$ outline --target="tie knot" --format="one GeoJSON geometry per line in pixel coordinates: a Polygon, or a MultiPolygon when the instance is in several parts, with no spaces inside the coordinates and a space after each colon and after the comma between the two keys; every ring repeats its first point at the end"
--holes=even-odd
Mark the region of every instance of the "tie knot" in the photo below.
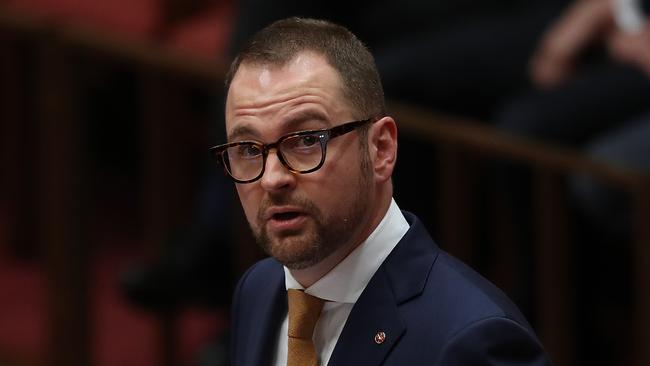
{"type": "Polygon", "coordinates": [[[288,306],[289,316],[288,333],[289,337],[305,339],[311,341],[316,323],[320,315],[323,306],[324,300],[310,295],[301,290],[292,289],[288,289],[288,306]]]}

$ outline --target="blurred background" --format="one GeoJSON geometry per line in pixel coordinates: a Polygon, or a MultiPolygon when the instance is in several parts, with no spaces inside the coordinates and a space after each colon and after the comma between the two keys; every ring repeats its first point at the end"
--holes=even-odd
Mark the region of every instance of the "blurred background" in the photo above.
{"type": "Polygon", "coordinates": [[[250,35],[276,19],[297,15],[329,19],[349,27],[374,53],[385,88],[390,113],[398,121],[400,152],[394,179],[397,203],[422,218],[439,245],[497,284],[520,306],[537,331],[556,365],[650,365],[650,28],[648,0],[437,0],[323,1],[239,0],[0,0],[0,366],[185,366],[228,365],[229,301],[238,276],[262,255],[252,240],[232,185],[210,158],[207,148],[223,142],[223,79],[231,58],[250,35]]]}

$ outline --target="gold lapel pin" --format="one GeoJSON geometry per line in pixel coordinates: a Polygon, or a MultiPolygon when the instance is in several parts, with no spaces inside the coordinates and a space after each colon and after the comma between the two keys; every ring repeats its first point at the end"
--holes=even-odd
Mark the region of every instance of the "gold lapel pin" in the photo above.
{"type": "Polygon", "coordinates": [[[386,339],[386,333],[382,331],[380,331],[375,334],[374,340],[376,344],[383,344],[386,339]]]}

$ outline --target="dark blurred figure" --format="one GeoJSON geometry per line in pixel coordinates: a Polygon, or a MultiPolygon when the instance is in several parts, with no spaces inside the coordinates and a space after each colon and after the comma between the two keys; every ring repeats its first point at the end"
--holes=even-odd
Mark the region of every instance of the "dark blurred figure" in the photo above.
{"type": "MultiPolygon", "coordinates": [[[[644,115],[629,121],[622,121],[615,131],[598,136],[584,146],[584,151],[594,159],[632,170],[650,172],[650,111],[644,115]]],[[[593,224],[593,228],[605,231],[608,237],[623,238],[631,231],[632,209],[628,198],[621,192],[599,183],[586,176],[577,176],[572,179],[571,184],[572,193],[581,210],[593,224]]]]}
{"type": "MultiPolygon", "coordinates": [[[[532,84],[529,90],[506,102],[496,114],[496,127],[509,133],[539,140],[547,143],[581,150],[594,159],[638,171],[650,171],[650,40],[649,1],[621,0],[578,0],[573,3],[545,34],[530,62],[529,71],[532,84]]],[[[621,335],[625,325],[631,323],[630,315],[632,274],[628,264],[632,260],[629,242],[631,227],[630,203],[625,194],[589,177],[580,175],[569,177],[569,193],[578,228],[575,252],[578,278],[575,286],[579,303],[576,317],[581,334],[580,347],[587,364],[613,364],[621,360],[620,355],[629,354],[628,345],[632,340],[621,335]],[[615,317],[610,314],[624,314],[615,317]]],[[[532,240],[529,217],[523,212],[530,212],[530,183],[527,174],[517,169],[509,169],[501,187],[510,199],[515,226],[520,229],[521,241],[532,240]]]]}
{"type": "Polygon", "coordinates": [[[580,146],[600,134],[616,129],[623,121],[636,117],[647,110],[650,93],[650,38],[648,21],[638,25],[636,30],[625,29],[614,22],[616,12],[614,4],[622,0],[579,0],[574,3],[556,23],[548,30],[531,60],[529,70],[532,87],[526,92],[506,102],[497,116],[497,127],[511,133],[532,137],[551,143],[569,146],[580,146]]]}

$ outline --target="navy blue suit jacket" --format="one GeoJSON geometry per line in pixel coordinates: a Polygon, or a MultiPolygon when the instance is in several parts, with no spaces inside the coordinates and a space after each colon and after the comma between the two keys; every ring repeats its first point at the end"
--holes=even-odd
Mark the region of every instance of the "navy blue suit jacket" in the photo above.
{"type": "MultiPolygon", "coordinates": [[[[534,332],[514,304],[495,286],[468,267],[438,248],[418,219],[412,214],[403,212],[411,227],[372,278],[354,306],[331,356],[329,365],[438,365],[442,366],[475,365],[550,365],[549,361],[534,332]],[[386,340],[379,345],[374,340],[375,334],[380,331],[386,332],[386,340]]],[[[254,265],[240,280],[234,298],[232,361],[233,366],[254,366],[269,365],[274,354],[280,325],[287,310],[283,266],[273,259],[265,259],[254,265]]]]}

